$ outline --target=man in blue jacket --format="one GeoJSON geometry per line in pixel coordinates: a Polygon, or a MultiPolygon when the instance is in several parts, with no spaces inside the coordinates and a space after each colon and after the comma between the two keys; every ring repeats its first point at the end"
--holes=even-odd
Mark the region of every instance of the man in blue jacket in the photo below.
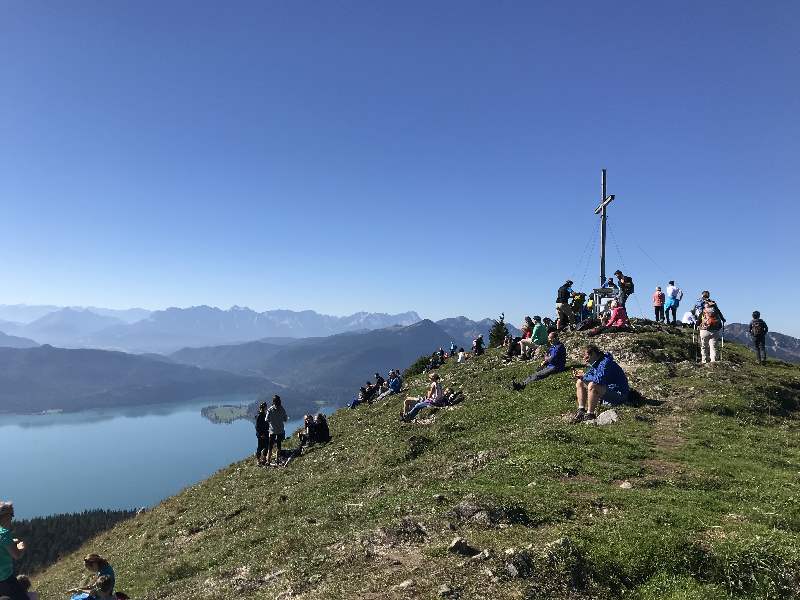
{"type": "Polygon", "coordinates": [[[619,404],[626,401],[629,393],[629,386],[627,378],[623,370],[613,359],[611,353],[605,353],[594,345],[589,345],[585,348],[584,359],[588,366],[586,370],[574,370],[573,375],[576,380],[576,390],[578,411],[571,421],[575,423],[596,418],[596,408],[602,401],[611,404],[619,404]]]}
{"type": "Polygon", "coordinates": [[[560,341],[557,332],[552,332],[548,334],[547,340],[550,345],[546,358],[540,365],[540,370],[527,378],[521,383],[513,382],[512,386],[514,390],[519,391],[523,390],[527,384],[543,379],[551,375],[565,370],[566,364],[566,350],[564,346],[560,341]]]}

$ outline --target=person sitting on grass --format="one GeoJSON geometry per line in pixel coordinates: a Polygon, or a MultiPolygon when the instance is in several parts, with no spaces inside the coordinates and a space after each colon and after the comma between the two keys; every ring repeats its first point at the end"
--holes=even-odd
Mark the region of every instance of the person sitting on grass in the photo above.
{"type": "Polygon", "coordinates": [[[588,331],[587,336],[592,337],[605,333],[611,333],[625,331],[630,331],[630,323],[625,306],[621,305],[617,300],[610,302],[611,312],[605,324],[588,331]]]}
{"type": "Polygon", "coordinates": [[[268,467],[271,463],[273,448],[277,449],[275,454],[276,460],[275,464],[277,467],[283,440],[285,439],[285,432],[284,423],[288,420],[288,416],[283,406],[279,395],[274,395],[272,401],[272,406],[268,409],[266,418],[269,425],[269,434],[266,464],[268,467]]]}
{"type": "Polygon", "coordinates": [[[457,362],[459,364],[464,363],[467,359],[467,353],[466,353],[464,348],[460,347],[458,351],[458,355],[457,362]]]}
{"type": "Polygon", "coordinates": [[[565,369],[567,356],[565,347],[560,341],[557,331],[548,334],[548,340],[550,347],[546,358],[540,365],[540,370],[527,378],[521,383],[513,382],[512,386],[514,390],[519,391],[523,390],[527,384],[543,379],[549,376],[560,372],[565,369]]]}
{"type": "Polygon", "coordinates": [[[299,440],[299,448],[315,443],[316,439],[316,426],[314,418],[311,414],[304,415],[303,428],[296,433],[299,440]]]}
{"type": "Polygon", "coordinates": [[[623,370],[614,360],[610,353],[604,353],[594,344],[586,346],[584,353],[584,360],[589,368],[585,370],[573,370],[573,376],[576,380],[577,412],[570,422],[575,423],[596,419],[596,411],[601,402],[613,405],[624,403],[627,399],[630,390],[627,378],[623,370]]]}
{"type": "Polygon", "coordinates": [[[429,378],[431,383],[426,396],[422,397],[410,396],[406,398],[401,416],[401,420],[406,421],[410,421],[422,409],[433,405],[441,400],[443,392],[438,373],[430,373],[429,378]]]}
{"type": "Polygon", "coordinates": [[[26,549],[25,543],[14,537],[11,530],[14,513],[13,502],[0,502],[0,596],[6,596],[13,600],[27,600],[27,594],[14,574],[14,560],[19,560],[22,556],[26,549]]]}
{"type": "Polygon", "coordinates": [[[325,444],[331,441],[331,437],[328,423],[325,414],[321,413],[318,413],[315,418],[314,422],[315,428],[316,443],[325,444]]]}
{"type": "Polygon", "coordinates": [[[482,334],[473,339],[472,352],[474,356],[481,356],[484,352],[484,343],[483,336],[482,334]]]}

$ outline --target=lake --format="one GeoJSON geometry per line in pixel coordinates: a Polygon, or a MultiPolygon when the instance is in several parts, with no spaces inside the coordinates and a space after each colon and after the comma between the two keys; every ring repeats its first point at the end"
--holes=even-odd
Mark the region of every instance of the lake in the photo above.
{"type": "MultiPolygon", "coordinates": [[[[112,509],[151,506],[225,467],[254,453],[256,445],[254,426],[251,421],[240,420],[227,424],[214,424],[201,415],[201,408],[216,404],[247,404],[256,398],[250,395],[231,395],[196,399],[187,403],[39,415],[0,415],[0,454],[5,457],[0,498],[14,501],[17,519],[96,508],[112,509]]],[[[286,425],[287,437],[302,425],[302,415],[292,415],[291,406],[286,406],[291,420],[286,425]]]]}

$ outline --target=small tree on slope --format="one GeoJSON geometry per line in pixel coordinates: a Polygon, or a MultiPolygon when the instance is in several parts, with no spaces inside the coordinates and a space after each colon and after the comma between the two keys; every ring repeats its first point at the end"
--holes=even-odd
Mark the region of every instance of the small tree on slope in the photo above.
{"type": "Polygon", "coordinates": [[[504,320],[504,313],[501,313],[498,319],[494,320],[489,335],[489,347],[502,347],[505,338],[510,334],[504,320]]]}

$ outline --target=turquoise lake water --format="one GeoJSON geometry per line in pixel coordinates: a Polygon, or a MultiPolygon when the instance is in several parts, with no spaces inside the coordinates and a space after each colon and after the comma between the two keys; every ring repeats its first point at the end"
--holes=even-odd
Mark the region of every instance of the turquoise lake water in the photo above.
{"type": "MultiPolygon", "coordinates": [[[[85,411],[77,413],[38,415],[0,415],[0,456],[4,457],[0,499],[14,500],[17,519],[96,508],[134,508],[151,506],[225,467],[254,453],[256,444],[253,422],[241,420],[228,424],[213,424],[200,414],[203,407],[216,404],[246,404],[254,400],[253,396],[237,395],[199,399],[188,403],[85,411]]],[[[293,415],[287,405],[290,418],[286,428],[288,436],[302,424],[302,415],[293,415]]]]}

